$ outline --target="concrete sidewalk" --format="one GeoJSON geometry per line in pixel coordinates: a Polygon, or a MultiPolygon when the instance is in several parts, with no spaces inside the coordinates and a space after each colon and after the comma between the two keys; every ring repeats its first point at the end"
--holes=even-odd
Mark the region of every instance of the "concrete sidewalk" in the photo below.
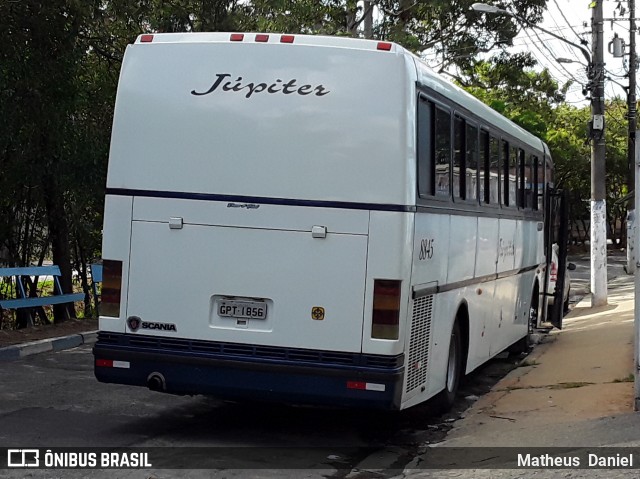
{"type": "MultiPolygon", "coordinates": [[[[457,421],[444,442],[436,447],[544,447],[636,446],[640,444],[640,415],[633,412],[634,394],[633,364],[634,350],[634,277],[623,274],[609,282],[609,305],[591,309],[590,296],[583,299],[565,318],[563,331],[553,331],[536,347],[519,368],[513,370],[467,411],[464,418],[457,421]]],[[[435,448],[427,448],[422,458],[416,458],[404,473],[404,477],[440,477],[433,469],[410,469],[429,462],[429,453],[435,453],[435,448]]],[[[486,476],[491,470],[457,470],[456,477],[499,477],[495,475],[486,476]]],[[[514,477],[524,477],[522,469],[514,477]]]]}
{"type": "Polygon", "coordinates": [[[78,333],[60,337],[56,337],[12,345],[0,348],[0,361],[7,360],[14,360],[35,354],[46,352],[56,352],[77,347],[83,344],[93,344],[97,339],[98,331],[86,331],[88,332],[78,333]]]}
{"type": "Polygon", "coordinates": [[[468,411],[465,418],[457,423],[447,438],[447,446],[477,446],[483,444],[498,446],[550,446],[575,446],[560,437],[538,437],[531,432],[548,424],[556,427],[561,424],[633,412],[634,387],[633,380],[633,322],[634,292],[632,276],[622,276],[610,282],[609,305],[592,309],[589,298],[585,298],[565,318],[563,331],[551,331],[545,342],[534,349],[521,366],[510,373],[468,411]]]}

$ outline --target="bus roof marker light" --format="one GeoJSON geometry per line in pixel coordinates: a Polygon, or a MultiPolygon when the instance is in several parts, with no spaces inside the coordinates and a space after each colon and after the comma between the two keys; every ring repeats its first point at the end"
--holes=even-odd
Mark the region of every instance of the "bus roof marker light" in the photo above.
{"type": "Polygon", "coordinates": [[[295,38],[294,35],[281,35],[280,42],[283,43],[293,43],[295,38]]]}
{"type": "Polygon", "coordinates": [[[378,42],[377,46],[377,50],[388,51],[390,51],[392,47],[392,43],[386,42],[378,42]]]}
{"type": "Polygon", "coordinates": [[[143,43],[149,43],[153,41],[154,37],[154,35],[150,34],[145,34],[140,36],[140,42],[143,43]]]}
{"type": "Polygon", "coordinates": [[[230,35],[230,41],[243,41],[244,38],[244,34],[239,33],[235,33],[230,35]]]}
{"type": "Polygon", "coordinates": [[[269,35],[263,34],[257,34],[255,37],[255,41],[258,42],[268,42],[269,38],[269,35]]]}

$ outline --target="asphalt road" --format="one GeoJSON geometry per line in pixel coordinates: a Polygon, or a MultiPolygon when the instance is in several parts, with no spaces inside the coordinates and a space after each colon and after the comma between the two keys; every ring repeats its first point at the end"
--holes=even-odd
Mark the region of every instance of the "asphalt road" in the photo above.
{"type": "MultiPolygon", "coordinates": [[[[0,447],[133,447],[163,447],[177,458],[187,447],[212,447],[212,453],[222,457],[220,466],[209,470],[118,470],[116,475],[113,470],[30,470],[27,477],[40,478],[120,477],[126,478],[200,477],[225,478],[245,477],[378,478],[398,476],[427,445],[441,441],[456,419],[463,415],[467,407],[517,364],[517,358],[500,358],[492,361],[465,380],[460,399],[452,412],[442,417],[434,416],[427,404],[399,413],[389,413],[308,408],[247,403],[227,403],[204,397],[181,397],[152,392],[143,388],[98,383],[94,378],[91,346],[86,345],[75,349],[31,356],[18,361],[0,363],[0,447]],[[233,468],[239,456],[242,460],[242,468],[233,468]]],[[[578,268],[572,272],[572,302],[579,300],[588,290],[588,258],[572,258],[578,268]]],[[[25,477],[24,471],[0,470],[0,477],[25,477]]]]}
{"type": "MultiPolygon", "coordinates": [[[[570,304],[574,304],[580,301],[584,296],[590,292],[590,257],[587,253],[580,255],[574,255],[569,257],[569,262],[576,264],[576,269],[569,272],[571,285],[570,294],[570,304]]],[[[609,252],[607,259],[607,276],[609,281],[619,276],[626,275],[625,269],[626,263],[626,254],[623,252],[609,252]]]]}
{"type": "MultiPolygon", "coordinates": [[[[356,411],[302,408],[246,403],[226,403],[203,397],[180,397],[157,393],[141,388],[97,383],[93,375],[92,357],[90,345],[70,350],[37,355],[13,362],[0,362],[0,447],[170,447],[217,447],[224,454],[242,447],[245,471],[240,470],[230,476],[228,471],[200,471],[204,477],[256,477],[259,468],[278,470],[301,466],[312,471],[306,477],[342,477],[373,450],[384,449],[391,439],[402,433],[409,419],[403,416],[356,411]],[[263,448],[275,446],[283,448],[266,456],[263,448]]],[[[193,471],[174,471],[170,474],[145,475],[140,471],[126,471],[117,477],[194,477],[193,471]]],[[[113,477],[113,471],[63,471],[60,477],[113,477]]],[[[52,471],[32,470],[29,477],[57,477],[52,471]]],[[[24,477],[17,471],[0,471],[0,477],[24,477]]],[[[388,460],[393,463],[401,453],[388,460]]],[[[300,477],[292,471],[290,477],[300,477]]],[[[280,472],[272,477],[284,477],[280,472]]]]}
{"type": "MultiPolygon", "coordinates": [[[[309,408],[251,403],[227,403],[204,397],[178,397],[150,391],[144,388],[99,383],[94,379],[91,346],[87,345],[70,350],[30,356],[21,360],[0,363],[0,447],[76,448],[81,447],[163,447],[177,459],[189,447],[212,447],[211,453],[220,457],[219,467],[208,470],[119,470],[116,476],[112,470],[29,470],[29,478],[119,477],[130,478],[193,477],[301,477],[348,478],[391,477],[401,472],[426,444],[440,442],[451,425],[477,396],[485,392],[517,362],[513,357],[495,360],[466,380],[460,401],[452,412],[442,417],[434,416],[428,405],[397,413],[309,408]],[[242,468],[236,467],[240,457],[242,468]]],[[[0,477],[25,477],[22,470],[0,470],[0,477]]]]}

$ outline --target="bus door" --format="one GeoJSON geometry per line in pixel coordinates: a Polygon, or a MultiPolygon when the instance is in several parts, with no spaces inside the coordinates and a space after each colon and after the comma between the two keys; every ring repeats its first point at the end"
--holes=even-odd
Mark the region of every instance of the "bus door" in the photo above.
{"type": "Polygon", "coordinates": [[[563,309],[563,296],[567,266],[568,226],[569,222],[568,213],[568,196],[566,191],[550,188],[546,189],[545,233],[545,254],[546,258],[545,279],[545,295],[553,298],[553,304],[548,307],[545,313],[547,314],[546,320],[558,329],[562,329],[563,309]],[[551,277],[553,268],[556,274],[555,289],[551,290],[553,281],[551,277]],[[555,262],[555,269],[551,266],[555,262]]]}

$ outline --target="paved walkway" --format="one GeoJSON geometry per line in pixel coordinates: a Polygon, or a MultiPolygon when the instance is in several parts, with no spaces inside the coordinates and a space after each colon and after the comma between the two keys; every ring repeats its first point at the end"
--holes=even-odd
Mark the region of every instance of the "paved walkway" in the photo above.
{"type": "MultiPolygon", "coordinates": [[[[437,448],[518,447],[537,447],[541,448],[640,445],[640,414],[633,412],[634,392],[633,372],[634,338],[634,281],[632,276],[622,275],[609,282],[609,302],[607,306],[592,309],[589,296],[582,300],[566,317],[563,331],[554,331],[528,356],[523,365],[510,373],[467,411],[464,418],[456,422],[446,440],[435,448],[429,448],[404,471],[403,477],[532,477],[522,470],[496,474],[488,470],[435,470],[421,468],[437,455],[437,448]]],[[[614,477],[610,475],[582,475],[556,470],[563,477],[614,477]]],[[[637,477],[638,468],[630,476],[625,471],[618,477],[637,477]]]]}

